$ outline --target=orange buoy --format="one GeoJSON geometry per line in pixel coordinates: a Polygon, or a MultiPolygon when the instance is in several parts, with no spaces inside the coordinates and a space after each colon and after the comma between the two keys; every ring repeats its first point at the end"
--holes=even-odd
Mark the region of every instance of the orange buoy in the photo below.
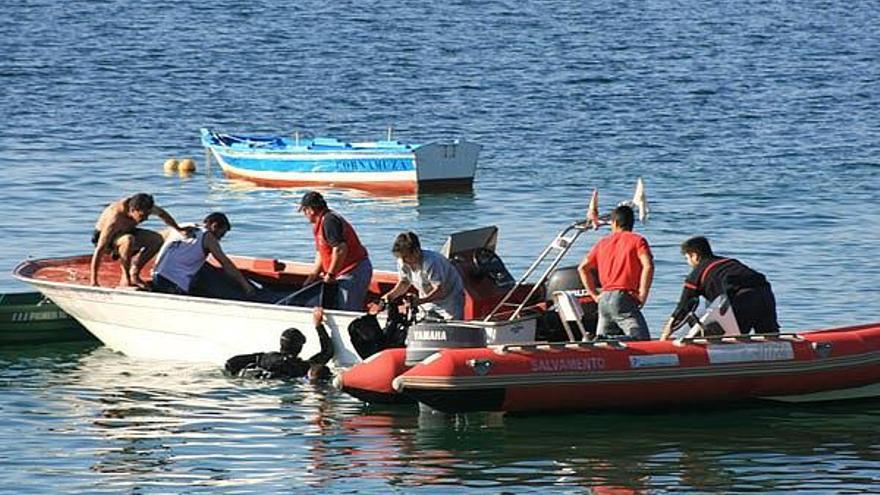
{"type": "Polygon", "coordinates": [[[179,164],[177,158],[168,158],[164,163],[163,168],[166,174],[171,174],[178,170],[179,164]]]}
{"type": "Polygon", "coordinates": [[[196,171],[196,167],[195,162],[192,158],[185,158],[179,162],[178,166],[178,170],[181,174],[185,173],[188,174],[192,173],[196,171]]]}

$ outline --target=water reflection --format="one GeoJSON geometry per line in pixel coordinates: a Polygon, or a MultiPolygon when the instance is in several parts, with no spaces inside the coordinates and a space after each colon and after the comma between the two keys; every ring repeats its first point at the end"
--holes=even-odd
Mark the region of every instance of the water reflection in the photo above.
{"type": "Polygon", "coordinates": [[[410,474],[385,473],[406,487],[428,484],[459,484],[472,488],[517,486],[528,490],[586,488],[595,493],[656,493],[663,490],[754,491],[819,490],[842,484],[865,487],[871,469],[876,469],[880,460],[880,440],[874,432],[878,423],[878,402],[868,408],[843,405],[802,408],[763,406],[728,411],[716,410],[672,414],[506,417],[495,414],[452,416],[412,415],[400,412],[369,414],[349,419],[345,423],[350,435],[395,439],[386,447],[402,451],[402,461],[410,465],[410,474]]]}
{"type": "Polygon", "coordinates": [[[36,350],[0,351],[0,440],[7,446],[5,460],[15,460],[23,468],[3,474],[12,486],[22,486],[61,470],[72,473],[64,478],[72,491],[212,491],[218,488],[246,493],[291,491],[350,492],[355,485],[360,492],[501,493],[626,493],[840,491],[869,492],[880,464],[880,402],[800,407],[763,405],[735,409],[691,410],[652,414],[595,414],[517,417],[498,414],[432,415],[411,406],[380,409],[366,406],[330,388],[299,382],[245,380],[227,377],[214,367],[133,360],[89,343],[36,350]]]}

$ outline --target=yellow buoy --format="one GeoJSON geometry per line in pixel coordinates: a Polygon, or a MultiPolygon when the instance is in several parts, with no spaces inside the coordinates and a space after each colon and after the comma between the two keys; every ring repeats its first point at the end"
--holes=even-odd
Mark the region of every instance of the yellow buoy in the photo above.
{"type": "Polygon", "coordinates": [[[164,163],[163,167],[166,174],[171,173],[177,171],[179,166],[177,158],[168,158],[164,163]]]}
{"type": "Polygon", "coordinates": [[[185,158],[179,162],[178,167],[178,171],[182,174],[184,173],[189,174],[195,172],[196,168],[195,161],[191,158],[185,158]]]}

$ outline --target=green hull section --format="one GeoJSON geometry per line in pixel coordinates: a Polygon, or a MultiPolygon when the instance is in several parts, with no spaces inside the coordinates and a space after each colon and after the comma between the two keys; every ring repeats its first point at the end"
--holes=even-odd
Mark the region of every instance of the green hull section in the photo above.
{"type": "Polygon", "coordinates": [[[24,293],[4,294],[0,295],[0,345],[9,345],[87,340],[94,340],[93,336],[89,333],[74,319],[65,313],[53,303],[38,293],[24,293]]]}

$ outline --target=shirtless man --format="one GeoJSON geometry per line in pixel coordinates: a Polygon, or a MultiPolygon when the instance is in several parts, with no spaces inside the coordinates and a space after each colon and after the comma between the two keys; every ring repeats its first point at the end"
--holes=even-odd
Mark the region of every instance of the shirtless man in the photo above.
{"type": "Polygon", "coordinates": [[[154,204],[153,196],[143,193],[139,193],[115,202],[107,206],[100,216],[95,226],[92,242],[95,246],[90,265],[90,285],[98,286],[98,275],[103,255],[108,254],[121,263],[122,271],[120,286],[126,287],[133,286],[145,288],[146,284],[140,277],[140,272],[143,267],[158,251],[162,245],[163,239],[159,233],[136,227],[152,214],[156,215],[172,228],[186,236],[187,230],[181,228],[167,212],[154,204]]]}

